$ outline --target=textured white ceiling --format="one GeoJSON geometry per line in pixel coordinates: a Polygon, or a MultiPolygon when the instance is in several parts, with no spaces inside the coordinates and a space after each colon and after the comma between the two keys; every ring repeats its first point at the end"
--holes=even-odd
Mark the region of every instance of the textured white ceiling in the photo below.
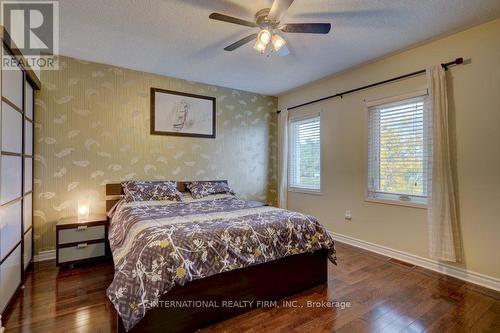
{"type": "Polygon", "coordinates": [[[446,33],[500,16],[500,0],[296,0],[281,21],[287,23],[310,22],[332,22],[332,30],[329,35],[286,34],[291,54],[286,57],[274,56],[267,58],[253,51],[251,43],[233,52],[223,51],[224,47],[256,30],[251,28],[211,20],[207,17],[214,11],[251,20],[259,9],[271,6],[272,0],[76,0],[60,0],[60,53],[68,56],[195,81],[272,95],[276,95],[312,81],[446,33]]]}

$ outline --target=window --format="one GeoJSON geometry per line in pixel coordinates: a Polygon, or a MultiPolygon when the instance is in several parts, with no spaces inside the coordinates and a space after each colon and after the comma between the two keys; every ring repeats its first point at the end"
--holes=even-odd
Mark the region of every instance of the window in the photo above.
{"type": "Polygon", "coordinates": [[[315,115],[301,118],[291,119],[289,129],[289,163],[288,186],[290,190],[297,190],[314,191],[319,192],[321,181],[320,136],[320,115],[315,115]]]}
{"type": "Polygon", "coordinates": [[[427,203],[428,183],[428,171],[430,163],[430,151],[432,146],[430,134],[430,122],[429,113],[426,107],[426,96],[418,96],[384,104],[373,105],[368,107],[369,126],[368,187],[368,199],[392,200],[422,204],[427,203]]]}

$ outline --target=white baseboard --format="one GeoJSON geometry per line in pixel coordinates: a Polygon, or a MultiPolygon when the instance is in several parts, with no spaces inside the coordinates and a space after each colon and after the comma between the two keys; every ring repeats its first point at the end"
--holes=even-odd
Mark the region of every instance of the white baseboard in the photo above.
{"type": "Polygon", "coordinates": [[[333,236],[334,240],[367,250],[373,252],[386,256],[401,260],[415,265],[450,276],[475,284],[498,291],[500,291],[500,279],[489,276],[483,274],[460,268],[441,262],[431,259],[415,255],[376,244],[368,242],[351,237],[328,231],[333,236]]]}
{"type": "Polygon", "coordinates": [[[44,251],[40,251],[38,254],[34,255],[34,259],[33,257],[34,262],[46,261],[51,260],[55,260],[56,258],[56,250],[48,250],[44,251]]]}
{"type": "MultiPolygon", "coordinates": [[[[460,279],[472,283],[498,291],[500,291],[500,279],[492,277],[479,273],[457,267],[431,259],[415,255],[380,245],[361,240],[348,236],[329,231],[335,240],[389,257],[397,259],[434,271],[460,279]]],[[[57,259],[56,258],[56,250],[49,250],[43,251],[34,256],[34,261],[37,262],[57,259]]]]}

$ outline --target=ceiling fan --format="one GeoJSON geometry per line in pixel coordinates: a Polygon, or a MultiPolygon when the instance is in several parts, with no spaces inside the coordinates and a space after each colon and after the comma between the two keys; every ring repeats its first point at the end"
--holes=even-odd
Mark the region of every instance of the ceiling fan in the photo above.
{"type": "Polygon", "coordinates": [[[281,56],[285,56],[289,54],[286,40],[281,35],[282,32],[287,33],[301,33],[328,34],[331,28],[331,23],[301,23],[281,24],[280,19],[287,9],[290,7],[294,0],[274,0],[272,7],[259,10],[255,15],[255,22],[249,21],[218,13],[213,13],[209,15],[210,19],[222,21],[226,22],[260,29],[259,33],[254,33],[235,42],[223,49],[226,51],[232,51],[254,40],[255,40],[254,49],[260,53],[265,54],[267,50],[269,53],[274,51],[281,56]]]}

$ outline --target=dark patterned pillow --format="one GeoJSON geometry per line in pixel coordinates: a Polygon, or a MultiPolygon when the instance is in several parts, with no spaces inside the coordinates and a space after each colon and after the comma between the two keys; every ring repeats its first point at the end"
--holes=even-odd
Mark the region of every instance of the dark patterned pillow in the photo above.
{"type": "Polygon", "coordinates": [[[182,194],[177,190],[176,181],[126,181],[121,183],[125,194],[125,201],[160,201],[165,200],[178,201],[182,201],[182,194]]]}
{"type": "Polygon", "coordinates": [[[199,199],[211,194],[217,194],[222,193],[235,194],[233,190],[229,187],[227,183],[222,181],[195,181],[187,183],[187,188],[191,193],[192,197],[195,199],[199,199]]]}

